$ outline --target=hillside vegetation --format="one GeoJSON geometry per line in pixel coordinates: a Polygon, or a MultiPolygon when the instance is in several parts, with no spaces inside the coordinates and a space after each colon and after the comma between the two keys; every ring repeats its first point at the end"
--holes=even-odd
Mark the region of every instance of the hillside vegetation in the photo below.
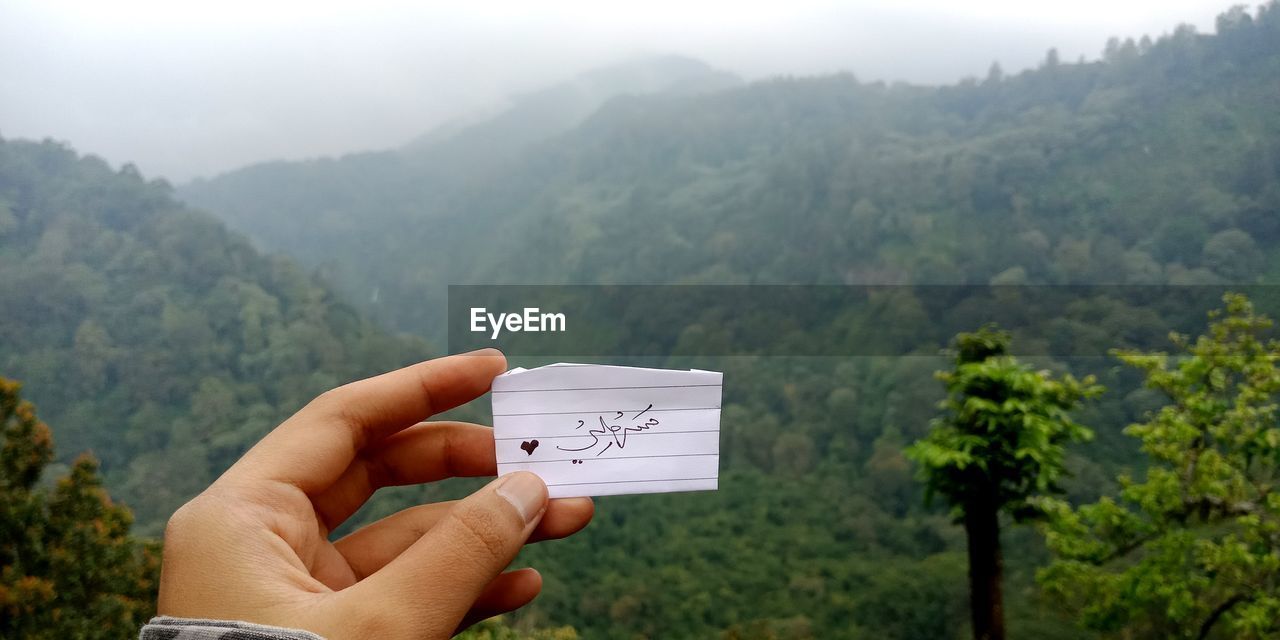
{"type": "Polygon", "coordinates": [[[0,310],[0,371],[21,381],[55,430],[62,460],[89,449],[99,458],[112,494],[133,509],[146,532],[157,533],[170,512],[210,482],[256,440],[319,392],[341,383],[420,358],[428,352],[422,341],[397,338],[375,327],[287,259],[261,255],[249,242],[206,214],[191,211],[174,200],[167,184],[144,180],[131,165],[114,171],[98,158],[81,156],[53,142],[0,141],[0,310]]]}
{"type": "MultiPolygon", "coordinates": [[[[781,79],[706,94],[622,96],[607,103],[582,125],[549,140],[509,150],[500,140],[487,142],[491,155],[513,156],[484,170],[450,173],[451,162],[418,162],[432,154],[429,146],[368,158],[250,168],[180,189],[180,197],[222,215],[265,245],[282,249],[330,275],[355,302],[396,327],[421,333],[439,329],[435,307],[445,284],[482,283],[1172,283],[1248,282],[1280,275],[1275,249],[1280,239],[1280,85],[1280,17],[1272,7],[1256,14],[1237,9],[1220,17],[1218,35],[1201,35],[1185,27],[1161,38],[1109,42],[1103,61],[1069,65],[1050,52],[1039,69],[1006,77],[994,66],[986,78],[938,88],[858,82],[853,76],[781,79]],[[314,193],[312,200],[282,200],[282,194],[314,193]],[[386,184],[384,172],[405,177],[402,185],[386,184]]],[[[472,125],[476,137],[497,122],[472,125]]]]}

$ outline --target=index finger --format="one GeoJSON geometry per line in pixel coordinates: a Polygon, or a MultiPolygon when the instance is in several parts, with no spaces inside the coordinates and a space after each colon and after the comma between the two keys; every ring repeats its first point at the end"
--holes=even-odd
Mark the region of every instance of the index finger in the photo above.
{"type": "Polygon", "coordinates": [[[351,383],[322,394],[270,433],[241,458],[223,477],[239,480],[269,480],[289,483],[310,494],[324,489],[338,478],[362,449],[433,415],[468,402],[489,390],[492,380],[506,369],[505,357],[496,349],[478,351],[431,360],[381,375],[351,383]]]}

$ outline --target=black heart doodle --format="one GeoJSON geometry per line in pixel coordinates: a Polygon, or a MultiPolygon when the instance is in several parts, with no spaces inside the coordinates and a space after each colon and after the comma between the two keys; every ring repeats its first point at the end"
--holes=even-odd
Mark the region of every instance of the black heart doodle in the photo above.
{"type": "Polygon", "coordinates": [[[524,441],[520,446],[521,449],[526,451],[527,455],[532,455],[534,451],[538,446],[539,444],[538,440],[535,439],[530,441],[524,441]]]}

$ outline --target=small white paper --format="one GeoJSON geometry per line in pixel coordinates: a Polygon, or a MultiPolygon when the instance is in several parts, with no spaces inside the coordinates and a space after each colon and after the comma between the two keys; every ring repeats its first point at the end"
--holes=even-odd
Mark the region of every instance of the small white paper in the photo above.
{"type": "Polygon", "coordinates": [[[551,498],[706,490],[718,487],[719,436],[723,373],[694,370],[670,370],[601,365],[560,363],[532,369],[517,368],[496,377],[491,388],[498,474],[527,469],[546,481],[551,498]]]}

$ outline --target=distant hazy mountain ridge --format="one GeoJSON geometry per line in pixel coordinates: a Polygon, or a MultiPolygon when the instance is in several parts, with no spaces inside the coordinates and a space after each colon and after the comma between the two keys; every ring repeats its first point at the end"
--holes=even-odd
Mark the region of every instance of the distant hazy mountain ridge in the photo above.
{"type": "Polygon", "coordinates": [[[469,145],[517,147],[546,138],[575,126],[609,100],[622,95],[672,95],[704,93],[741,85],[741,79],[730,73],[716,70],[701,62],[690,58],[668,56],[642,59],[588,71],[566,82],[512,97],[506,106],[490,116],[475,119],[471,122],[447,125],[424,135],[406,145],[403,150],[408,153],[427,151],[431,147],[444,146],[451,152],[463,151],[469,145]]]}
{"type": "MultiPolygon", "coordinates": [[[[564,132],[533,143],[519,131],[521,121],[540,133],[548,112],[536,105],[563,103],[579,91],[557,87],[485,123],[402,152],[252,167],[180,189],[180,196],[221,216],[269,247],[281,248],[318,269],[384,322],[423,333],[437,328],[444,284],[493,282],[1134,283],[1251,282],[1280,275],[1277,168],[1280,164],[1280,19],[1274,3],[1254,13],[1237,10],[1224,15],[1214,36],[1182,28],[1155,41],[1113,40],[1099,63],[1065,64],[1051,51],[1039,69],[1007,77],[994,67],[986,78],[938,88],[859,83],[850,76],[774,80],[711,92],[674,91],[616,97],[564,132]]],[[[671,85],[720,83],[694,62],[661,64],[671,85]]],[[[616,71],[590,75],[595,86],[618,88],[646,74],[633,70],[614,83],[616,71]]]]}
{"type": "MultiPolygon", "coordinates": [[[[389,230],[403,238],[427,232],[424,221],[448,216],[471,200],[471,192],[507,188],[506,178],[530,148],[572,129],[612,99],[643,96],[695,96],[741,85],[740,78],[689,58],[668,56],[639,59],[586,72],[564,83],[514,97],[503,110],[474,122],[447,125],[394,150],[360,153],[301,162],[266,162],[179,187],[180,198],[215,213],[236,227],[248,231],[262,247],[284,250],[316,268],[358,299],[369,302],[401,291],[394,283],[354,276],[336,263],[327,239],[341,237],[345,247],[362,255],[385,255],[388,249],[382,235],[389,230]]],[[[421,280],[418,266],[406,264],[398,276],[421,280]]]]}

